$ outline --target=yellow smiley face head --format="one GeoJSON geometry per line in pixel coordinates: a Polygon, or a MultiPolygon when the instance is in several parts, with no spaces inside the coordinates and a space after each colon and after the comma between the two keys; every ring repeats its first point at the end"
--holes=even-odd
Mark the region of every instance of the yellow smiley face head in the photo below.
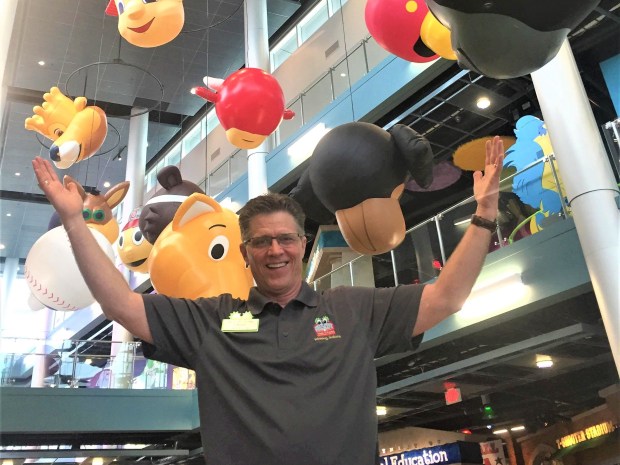
{"type": "Polygon", "coordinates": [[[146,48],[156,47],[170,42],[180,33],[184,23],[184,12],[182,0],[110,0],[105,13],[111,16],[118,16],[118,28],[120,35],[133,45],[146,48]]]}

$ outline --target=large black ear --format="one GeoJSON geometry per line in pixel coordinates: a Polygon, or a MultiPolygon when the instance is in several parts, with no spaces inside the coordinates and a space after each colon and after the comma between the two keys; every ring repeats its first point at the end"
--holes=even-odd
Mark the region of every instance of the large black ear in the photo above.
{"type": "Polygon", "coordinates": [[[399,155],[410,173],[418,185],[424,188],[429,187],[433,180],[433,154],[429,141],[407,125],[397,124],[388,130],[392,137],[399,151],[399,155]]]}
{"type": "Polygon", "coordinates": [[[167,190],[169,190],[173,187],[178,185],[182,183],[182,177],[180,171],[178,167],[174,165],[164,167],[157,175],[157,178],[161,186],[167,190]]]}
{"type": "Polygon", "coordinates": [[[320,225],[332,224],[335,220],[335,215],[328,210],[321,202],[316,195],[312,187],[309,175],[309,169],[306,169],[302,174],[296,186],[290,191],[289,196],[298,202],[302,207],[307,218],[312,220],[320,225]]]}

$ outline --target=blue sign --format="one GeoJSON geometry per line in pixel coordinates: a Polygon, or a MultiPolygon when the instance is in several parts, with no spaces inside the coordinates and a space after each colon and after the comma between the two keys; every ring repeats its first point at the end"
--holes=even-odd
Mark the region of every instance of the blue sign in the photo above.
{"type": "Polygon", "coordinates": [[[459,443],[453,443],[445,445],[403,452],[402,453],[381,457],[380,465],[440,465],[458,463],[462,463],[459,443]]]}

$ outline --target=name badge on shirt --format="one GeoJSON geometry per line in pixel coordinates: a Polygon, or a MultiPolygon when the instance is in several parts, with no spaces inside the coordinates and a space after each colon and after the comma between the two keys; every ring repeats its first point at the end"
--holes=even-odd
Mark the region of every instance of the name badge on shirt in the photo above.
{"type": "Polygon", "coordinates": [[[253,317],[252,313],[249,311],[242,313],[235,311],[229,315],[229,318],[222,320],[221,332],[257,332],[259,328],[259,320],[253,317]]]}

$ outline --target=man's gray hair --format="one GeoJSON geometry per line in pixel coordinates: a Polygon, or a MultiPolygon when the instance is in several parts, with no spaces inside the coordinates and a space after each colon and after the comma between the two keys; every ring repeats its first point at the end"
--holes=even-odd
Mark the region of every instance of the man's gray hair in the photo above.
{"type": "Polygon", "coordinates": [[[251,220],[258,215],[280,212],[287,212],[293,217],[297,225],[299,234],[304,234],[305,214],[301,206],[298,202],[287,195],[276,193],[271,193],[262,195],[249,200],[241,209],[239,213],[239,224],[243,241],[249,239],[251,220]]]}

